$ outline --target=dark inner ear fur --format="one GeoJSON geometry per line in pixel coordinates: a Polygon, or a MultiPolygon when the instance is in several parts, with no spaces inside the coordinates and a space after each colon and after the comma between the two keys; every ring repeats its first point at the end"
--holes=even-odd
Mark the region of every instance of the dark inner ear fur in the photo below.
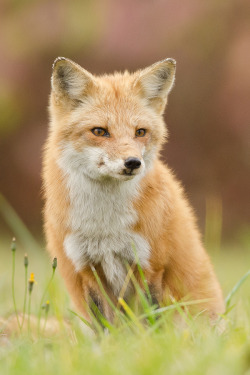
{"type": "Polygon", "coordinates": [[[59,66],[57,70],[56,71],[57,79],[60,86],[61,90],[68,91],[69,91],[69,84],[67,80],[67,73],[66,71],[67,67],[63,66],[59,66]]]}
{"type": "Polygon", "coordinates": [[[159,95],[164,88],[169,79],[170,79],[171,82],[171,70],[168,68],[161,68],[157,73],[158,79],[159,77],[159,82],[157,90],[157,91],[159,95]]]}

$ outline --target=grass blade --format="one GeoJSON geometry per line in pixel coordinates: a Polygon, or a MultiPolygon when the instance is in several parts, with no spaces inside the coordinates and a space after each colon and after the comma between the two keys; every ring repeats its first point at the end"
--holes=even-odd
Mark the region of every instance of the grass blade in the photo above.
{"type": "Polygon", "coordinates": [[[125,302],[123,298],[119,298],[118,301],[123,308],[126,313],[131,320],[140,331],[140,332],[144,332],[144,328],[137,317],[133,312],[126,302],[125,302]]]}
{"type": "Polygon", "coordinates": [[[226,308],[224,315],[225,313],[226,315],[229,311],[231,301],[233,297],[234,296],[241,286],[250,275],[250,269],[247,273],[242,276],[242,277],[236,284],[227,296],[225,300],[226,308]]]}
{"type": "Polygon", "coordinates": [[[40,246],[26,226],[16,212],[9,203],[4,196],[0,193],[0,212],[6,223],[15,235],[16,238],[18,238],[25,248],[32,249],[36,250],[41,248],[40,246]]]}
{"type": "Polygon", "coordinates": [[[77,317],[87,326],[93,330],[92,324],[80,315],[74,311],[70,309],[68,309],[68,311],[77,317]]]}

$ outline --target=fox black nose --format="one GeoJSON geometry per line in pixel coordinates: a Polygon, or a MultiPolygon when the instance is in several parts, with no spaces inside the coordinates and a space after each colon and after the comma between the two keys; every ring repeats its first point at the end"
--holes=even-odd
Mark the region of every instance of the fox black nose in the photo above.
{"type": "Polygon", "coordinates": [[[141,162],[139,158],[134,157],[130,157],[126,159],[124,163],[125,167],[129,169],[136,169],[140,168],[141,164],[141,162]]]}

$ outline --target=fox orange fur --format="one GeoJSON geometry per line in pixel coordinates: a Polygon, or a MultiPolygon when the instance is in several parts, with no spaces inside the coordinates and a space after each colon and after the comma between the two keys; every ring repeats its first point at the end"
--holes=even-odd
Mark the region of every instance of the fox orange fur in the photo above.
{"type": "MultiPolygon", "coordinates": [[[[135,263],[135,249],[154,301],[163,304],[172,299],[206,300],[198,308],[206,310],[209,317],[214,320],[224,309],[222,293],[208,256],[203,248],[194,215],[185,197],[181,186],[169,168],[160,161],[159,154],[168,132],[162,118],[168,95],[174,83],[176,62],[172,59],[167,59],[132,74],[127,72],[96,77],[67,58],[57,58],[53,64],[52,89],[50,99],[50,126],[48,139],[45,147],[43,172],[45,203],[45,228],[48,252],[58,258],[58,266],[75,305],[86,318],[90,319],[86,306],[94,302],[107,319],[112,320],[112,312],[101,292],[93,273],[95,268],[109,297],[116,303],[123,286],[127,271],[126,265],[133,267],[135,277],[141,282],[135,263]]],[[[135,291],[130,282],[123,297],[128,299],[135,291]]]]}

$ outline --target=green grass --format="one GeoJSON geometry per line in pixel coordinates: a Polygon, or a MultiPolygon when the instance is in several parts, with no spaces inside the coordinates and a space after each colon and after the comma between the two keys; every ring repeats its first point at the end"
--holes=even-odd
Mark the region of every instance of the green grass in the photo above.
{"type": "MultiPolygon", "coordinates": [[[[31,305],[31,314],[39,318],[40,314],[43,320],[46,316],[46,309],[41,310],[41,305],[47,300],[51,301],[48,313],[48,322],[53,317],[58,324],[59,329],[52,335],[44,334],[44,321],[38,334],[37,325],[30,335],[26,331],[7,337],[1,334],[1,322],[0,326],[0,374],[13,375],[22,374],[55,375],[83,374],[100,375],[146,374],[163,375],[169,374],[212,375],[250,375],[250,283],[249,270],[250,262],[249,239],[236,246],[218,246],[215,253],[210,254],[227,302],[227,314],[223,319],[226,323],[226,330],[220,335],[205,321],[187,318],[187,324],[181,326],[174,321],[174,309],[160,313],[158,319],[150,318],[146,321],[141,319],[141,315],[153,311],[141,295],[142,312],[131,310],[124,305],[127,315],[120,319],[119,324],[110,327],[110,334],[105,334],[101,329],[97,335],[87,335],[83,332],[81,320],[69,310],[74,311],[60,276],[56,271],[52,282],[47,286],[53,272],[47,255],[31,237],[27,237],[27,230],[14,214],[7,209],[10,224],[14,222],[12,230],[17,237],[17,241],[14,294],[18,311],[22,313],[24,302],[25,268],[23,264],[23,256],[27,251],[29,258],[28,272],[34,272],[36,282],[33,286],[31,305]],[[67,325],[62,324],[66,321],[67,325]]],[[[0,238],[0,317],[6,318],[11,317],[15,320],[15,315],[12,296],[12,253],[10,249],[10,238],[0,238]]],[[[180,310],[177,304],[175,310],[180,310]]]]}
{"type": "MultiPolygon", "coordinates": [[[[250,374],[250,304],[249,285],[250,279],[246,279],[231,298],[230,304],[235,307],[228,313],[226,318],[227,326],[225,332],[220,336],[209,325],[202,322],[190,321],[187,327],[181,328],[173,322],[172,313],[161,315],[161,324],[156,327],[152,325],[144,326],[133,320],[116,328],[108,335],[102,334],[91,337],[84,335],[79,324],[79,319],[69,311],[70,302],[60,277],[57,273],[46,297],[52,305],[48,316],[55,316],[59,321],[66,317],[71,327],[71,333],[62,328],[60,332],[53,337],[43,337],[32,339],[25,334],[13,337],[8,342],[0,340],[0,374],[31,374],[106,374],[191,374],[226,375],[250,374]]],[[[212,258],[226,297],[248,269],[250,262],[249,250],[224,248],[220,253],[212,258]]],[[[37,282],[34,286],[32,298],[32,313],[38,315],[39,306],[41,298],[51,274],[50,263],[46,254],[41,251],[30,251],[29,256],[29,272],[34,271],[37,282]]],[[[9,242],[0,242],[0,254],[1,258],[0,269],[0,294],[1,298],[0,311],[0,316],[8,316],[14,312],[11,294],[11,252],[9,248],[9,242]]],[[[16,302],[20,312],[22,309],[24,290],[24,275],[23,258],[24,250],[17,241],[15,286],[16,302]]]]}

